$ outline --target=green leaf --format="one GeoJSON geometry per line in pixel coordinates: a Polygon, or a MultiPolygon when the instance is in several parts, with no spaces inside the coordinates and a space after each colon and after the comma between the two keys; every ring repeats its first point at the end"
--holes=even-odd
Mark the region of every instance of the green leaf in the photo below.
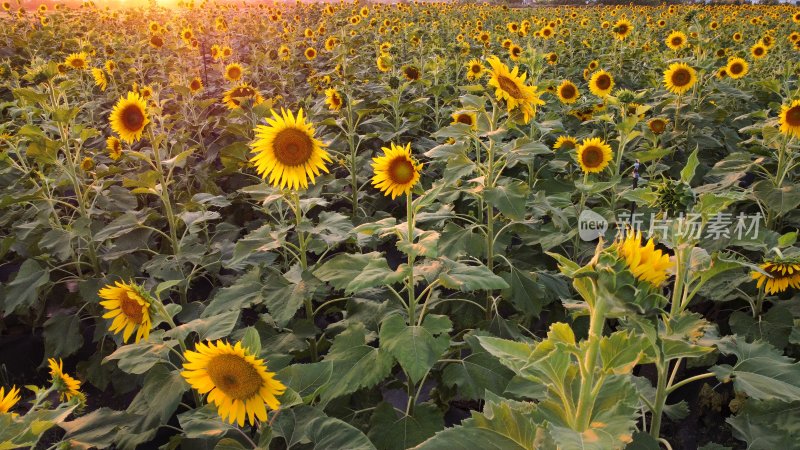
{"type": "Polygon", "coordinates": [[[169,361],[170,347],[174,347],[178,345],[178,341],[173,340],[162,343],[158,343],[147,340],[142,341],[121,346],[115,351],[103,359],[103,364],[109,361],[118,360],[117,366],[124,372],[132,374],[144,374],[157,364],[169,361]]]}
{"type": "Polygon", "coordinates": [[[261,355],[261,343],[260,336],[257,329],[254,327],[248,327],[243,330],[243,335],[241,341],[242,346],[252,354],[255,355],[261,355]]]}
{"type": "Polygon", "coordinates": [[[529,192],[529,188],[527,184],[517,180],[513,180],[504,185],[497,186],[493,188],[489,188],[484,191],[484,195],[485,201],[498,209],[504,215],[510,219],[520,221],[525,219],[526,202],[529,192]]]}
{"type": "Polygon", "coordinates": [[[490,355],[479,343],[477,336],[483,336],[482,332],[474,331],[464,336],[464,340],[470,348],[470,353],[458,362],[451,362],[444,369],[442,373],[442,380],[445,385],[458,388],[459,396],[474,400],[484,400],[486,391],[500,395],[505,391],[513,376],[513,372],[498,362],[497,358],[490,355]]]}
{"type": "Polygon", "coordinates": [[[698,154],[698,148],[696,148],[689,157],[686,163],[680,173],[681,175],[681,181],[687,184],[690,184],[695,175],[696,169],[699,165],[698,154]]]}
{"type": "Polygon", "coordinates": [[[793,315],[790,310],[782,305],[777,305],[772,307],[769,311],[758,318],[754,319],[751,314],[738,311],[734,311],[729,318],[729,325],[732,332],[747,339],[749,341],[758,340],[762,340],[767,342],[778,349],[783,349],[789,341],[789,337],[795,327],[793,315]]]}
{"type": "Polygon", "coordinates": [[[49,271],[38,262],[32,259],[27,259],[22,264],[19,270],[13,280],[6,284],[2,295],[4,315],[9,316],[18,309],[31,307],[37,302],[40,289],[49,282],[49,271]]]}
{"type": "Polygon", "coordinates": [[[248,272],[240,277],[230,286],[219,290],[209,303],[203,312],[201,317],[208,317],[229,311],[237,311],[263,302],[261,272],[260,267],[255,267],[248,272]]]}
{"type": "Polygon", "coordinates": [[[407,326],[404,318],[398,315],[390,315],[382,324],[380,331],[380,346],[393,356],[400,364],[409,376],[413,383],[419,382],[438,360],[441,355],[449,348],[450,340],[447,332],[452,328],[452,324],[447,316],[427,315],[424,320],[422,326],[407,326]]]}
{"type": "Polygon", "coordinates": [[[197,438],[206,439],[218,437],[235,428],[234,426],[222,421],[216,407],[210,403],[200,408],[187,411],[177,415],[180,426],[183,431],[186,438],[193,439],[197,438]]]}
{"type": "Polygon", "coordinates": [[[238,441],[232,438],[223,438],[218,442],[214,448],[214,450],[245,450],[245,446],[238,441]]]}
{"type": "Polygon", "coordinates": [[[237,322],[239,315],[239,310],[222,313],[214,316],[199,318],[166,331],[165,336],[181,340],[185,340],[187,336],[194,332],[198,334],[200,340],[211,340],[218,339],[229,336],[237,322]]]}
{"type": "Polygon", "coordinates": [[[293,318],[297,310],[302,307],[306,298],[311,298],[320,284],[318,280],[307,271],[301,273],[299,264],[284,275],[273,273],[267,278],[263,288],[263,299],[273,319],[279,327],[283,327],[293,318]]]}
{"type": "Polygon", "coordinates": [[[443,287],[450,289],[465,291],[505,289],[509,288],[508,283],[500,277],[491,272],[485,265],[468,265],[445,258],[439,258],[443,263],[443,270],[438,274],[438,279],[443,287]]]}
{"type": "Polygon", "coordinates": [[[314,276],[323,281],[330,283],[334,288],[343,290],[347,293],[352,293],[363,289],[391,284],[402,280],[405,275],[402,271],[391,271],[385,258],[378,251],[365,254],[339,254],[317,268],[314,272],[314,276]]]}
{"type": "Polygon", "coordinates": [[[716,365],[708,369],[724,382],[733,381],[736,391],[745,393],[750,397],[757,400],[778,400],[786,402],[800,401],[800,364],[789,358],[767,343],[759,341],[748,343],[742,337],[731,336],[718,342],[718,347],[721,353],[728,355],[735,355],[738,359],[734,366],[726,365],[716,365]]]}
{"type": "Polygon", "coordinates": [[[378,450],[403,450],[411,448],[425,440],[444,428],[444,420],[443,413],[434,405],[424,403],[415,405],[413,415],[408,416],[398,411],[390,403],[382,402],[377,406],[370,421],[370,428],[368,436],[378,450]]]}
{"type": "Polygon", "coordinates": [[[80,327],[81,319],[79,314],[70,314],[66,315],[56,315],[47,320],[44,324],[43,329],[43,334],[45,341],[45,354],[49,357],[53,357],[64,358],[73,354],[83,345],[83,338],[80,332],[80,327]]]}
{"type": "Polygon", "coordinates": [[[119,237],[132,231],[142,226],[143,222],[133,213],[129,212],[123,214],[115,219],[99,231],[94,236],[94,241],[98,242],[119,237]]]}
{"type": "Polygon", "coordinates": [[[177,408],[184,393],[189,387],[181,375],[179,370],[171,370],[165,365],[159,365],[154,367],[147,373],[142,388],[133,399],[126,411],[132,416],[125,429],[119,431],[117,438],[121,448],[131,447],[151,441],[160,427],[168,422],[177,408]]]}
{"type": "Polygon", "coordinates": [[[771,401],[760,401],[748,399],[735,417],[731,417],[725,420],[733,429],[733,436],[747,443],[747,448],[757,450],[771,450],[783,448],[795,448],[800,440],[800,402],[794,402],[789,404],[775,400],[771,401]]]}
{"type": "Polygon", "coordinates": [[[131,421],[130,415],[124,411],[117,411],[104,407],[93,411],[72,421],[63,423],[58,425],[67,432],[63,439],[70,444],[70,448],[86,449],[97,448],[107,448],[113,443],[118,431],[129,425],[131,421]]]}
{"type": "Polygon", "coordinates": [[[306,443],[310,441],[313,449],[320,450],[344,449],[351,450],[376,450],[374,446],[362,432],[341,420],[326,416],[321,410],[308,406],[298,406],[283,412],[279,415],[273,428],[274,435],[283,438],[286,442],[286,448],[290,448],[301,442],[306,443]]]}

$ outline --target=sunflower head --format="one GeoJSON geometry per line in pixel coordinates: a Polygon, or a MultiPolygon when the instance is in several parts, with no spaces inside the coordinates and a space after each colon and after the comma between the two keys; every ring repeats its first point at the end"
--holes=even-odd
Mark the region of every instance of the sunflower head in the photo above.
{"type": "Polygon", "coordinates": [[[117,281],[114,285],[107,285],[98,292],[99,297],[104,300],[99,303],[108,311],[101,317],[113,320],[108,330],[116,334],[123,333],[123,341],[127,343],[131,336],[136,331],[135,342],[148,338],[152,326],[151,307],[154,301],[147,291],[142,287],[135,284],[117,281]]]}
{"type": "Polygon", "coordinates": [[[750,50],[751,55],[756,59],[760,59],[764,58],[767,54],[767,48],[764,44],[759,42],[753,45],[750,50]]]}
{"type": "Polygon", "coordinates": [[[466,76],[469,81],[480,79],[485,74],[485,69],[482,63],[477,59],[472,59],[466,64],[467,72],[466,76]]]}
{"type": "Polygon", "coordinates": [[[776,294],[785,291],[789,288],[800,289],[800,258],[790,258],[783,257],[765,260],[759,267],[767,274],[756,271],[751,272],[751,277],[757,281],[757,288],[764,287],[766,294],[776,294]]]}
{"type": "Polygon", "coordinates": [[[665,41],[666,45],[672,50],[676,51],[683,47],[687,43],[687,38],[686,34],[681,31],[672,31],[667,37],[665,41]]]}
{"type": "Polygon", "coordinates": [[[674,265],[669,256],[659,249],[655,249],[655,245],[652,238],[643,245],[643,239],[640,231],[636,232],[628,231],[625,238],[617,242],[615,246],[616,251],[619,257],[624,260],[629,270],[637,280],[643,281],[657,287],[664,283],[668,276],[668,272],[674,265]]]}
{"type": "Polygon", "coordinates": [[[598,137],[583,140],[577,148],[577,156],[578,162],[584,172],[589,173],[600,173],[607,167],[612,158],[612,152],[611,147],[600,138],[598,137]]]}
{"type": "Polygon", "coordinates": [[[625,19],[621,19],[616,22],[612,30],[616,39],[623,40],[631,34],[633,30],[633,26],[631,22],[625,19]]]}
{"type": "Polygon", "coordinates": [[[317,50],[312,47],[308,47],[304,52],[306,59],[310,61],[315,59],[317,56],[317,50]]]}
{"type": "Polygon", "coordinates": [[[599,70],[592,75],[589,81],[590,92],[600,98],[605,98],[610,95],[615,83],[613,78],[610,73],[609,73],[604,70],[599,70]]]}
{"type": "Polygon", "coordinates": [[[323,147],[327,146],[315,138],[313,124],[307,123],[301,108],[296,116],[290,111],[282,110],[280,115],[273,110],[273,117],[266,119],[268,125],[259,125],[254,129],[256,138],[250,145],[254,154],[250,161],[255,166],[257,173],[276,187],[295,189],[306,188],[315,182],[315,178],[322,172],[329,172],[324,162],[332,162],[328,153],[323,147]]]}
{"type": "Polygon", "coordinates": [[[401,69],[403,75],[407,80],[412,81],[418,81],[421,77],[421,73],[419,68],[413,65],[404,65],[401,69]]]}
{"type": "Polygon", "coordinates": [[[73,53],[68,56],[65,61],[65,65],[71,69],[80,70],[84,70],[88,68],[88,55],[84,51],[79,53],[73,53]]]}
{"type": "Polygon", "coordinates": [[[6,392],[4,387],[0,387],[0,414],[6,414],[19,402],[20,398],[20,392],[19,388],[12,387],[6,392]]]}
{"type": "Polygon", "coordinates": [[[251,101],[253,105],[257,105],[265,101],[261,94],[261,93],[247,83],[242,83],[225,92],[223,99],[223,103],[225,103],[228,108],[232,110],[240,108],[243,102],[251,101]]]}
{"type": "Polygon", "coordinates": [[[668,91],[680,95],[691,89],[697,81],[697,75],[695,69],[684,63],[672,63],[664,73],[664,83],[668,91]]]}
{"type": "Polygon", "coordinates": [[[281,404],[277,398],[285,392],[286,387],[275,378],[275,373],[269,371],[264,361],[251,353],[239,342],[234,345],[219,340],[208,344],[198,343],[195,351],[185,351],[185,361],[181,374],[194,390],[202,394],[208,394],[207,400],[214,404],[221,418],[232,424],[237,422],[239,426],[244,426],[246,419],[251,425],[255,425],[257,419],[262,422],[267,422],[267,408],[277,410],[281,404]]]}
{"type": "Polygon", "coordinates": [[[244,74],[244,68],[240,64],[236,63],[229,63],[225,68],[224,73],[224,77],[227,81],[234,82],[241,80],[244,74]]]}
{"type": "Polygon", "coordinates": [[[204,87],[202,81],[199,77],[194,77],[190,82],[188,87],[192,93],[196,93],[201,91],[204,87]]]}
{"type": "Polygon", "coordinates": [[[325,102],[328,106],[330,110],[335,112],[340,110],[344,102],[341,94],[334,88],[329,88],[325,90],[326,99],[325,102]]]}
{"type": "Polygon", "coordinates": [[[580,92],[575,84],[568,80],[564,80],[557,88],[556,92],[560,101],[565,104],[571,104],[576,102],[580,95],[580,92]]]}
{"type": "Polygon", "coordinates": [[[748,73],[749,67],[747,61],[743,59],[738,57],[734,57],[729,59],[727,66],[725,68],[725,72],[730,78],[735,79],[739,79],[743,77],[748,73]]]}
{"type": "Polygon", "coordinates": [[[122,145],[120,140],[116,136],[112,136],[107,138],[106,143],[106,147],[109,153],[109,157],[113,160],[118,160],[122,155],[122,145]]]}
{"type": "Polygon", "coordinates": [[[383,147],[382,149],[384,153],[382,156],[373,158],[372,166],[374,173],[372,180],[372,184],[387,196],[391,196],[393,200],[398,196],[404,194],[409,195],[414,186],[419,180],[422,167],[422,164],[417,162],[411,155],[410,142],[405,146],[401,146],[391,143],[389,148],[383,147]]]}
{"type": "Polygon", "coordinates": [[[79,400],[83,400],[83,395],[79,390],[82,383],[63,371],[63,361],[50,358],[48,362],[50,370],[51,381],[60,394],[61,401],[68,401],[74,398],[78,398],[79,400]]]}
{"type": "Polygon", "coordinates": [[[578,144],[576,138],[571,136],[566,135],[562,135],[557,138],[553,146],[554,149],[572,150],[576,148],[578,144]]]}
{"type": "Polygon", "coordinates": [[[784,134],[789,136],[800,137],[800,100],[795,100],[787,105],[782,105],[779,117],[780,131],[784,134]]]}
{"type": "Polygon", "coordinates": [[[495,95],[498,100],[505,100],[509,111],[510,112],[516,109],[520,109],[524,117],[524,123],[529,123],[536,111],[536,106],[546,104],[539,98],[541,94],[536,86],[528,86],[525,82],[527,75],[526,73],[519,74],[519,67],[514,67],[512,71],[495,56],[491,56],[487,61],[491,68],[491,78],[488,83],[488,85],[495,88],[495,95]]]}
{"type": "Polygon", "coordinates": [[[392,60],[390,56],[386,54],[381,54],[376,58],[376,63],[377,67],[380,72],[388,72],[392,67],[392,60]]]}
{"type": "Polygon", "coordinates": [[[662,118],[654,118],[648,121],[648,127],[654,134],[659,135],[663,133],[666,129],[669,120],[662,118]]]}
{"type": "Polygon", "coordinates": [[[141,137],[145,126],[150,122],[148,116],[146,109],[146,101],[137,93],[133,92],[129,92],[127,97],[121,97],[113,108],[109,119],[112,130],[119,135],[124,142],[131,143],[138,141],[141,137]]]}
{"type": "Polygon", "coordinates": [[[475,112],[467,111],[458,111],[460,112],[453,113],[451,117],[452,117],[453,121],[451,124],[463,124],[469,127],[473,131],[477,129],[477,115],[475,112]]]}

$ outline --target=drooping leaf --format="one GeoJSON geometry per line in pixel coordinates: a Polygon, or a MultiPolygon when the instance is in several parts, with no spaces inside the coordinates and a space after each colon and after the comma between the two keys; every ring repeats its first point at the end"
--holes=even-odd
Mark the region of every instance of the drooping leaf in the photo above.
{"type": "Polygon", "coordinates": [[[380,330],[380,346],[393,356],[400,364],[414,383],[419,382],[449,347],[450,341],[447,331],[451,330],[452,324],[447,316],[426,315],[421,326],[407,325],[405,319],[398,315],[390,315],[383,323],[380,330]]]}
{"type": "Polygon", "coordinates": [[[395,409],[391,404],[384,402],[378,405],[370,421],[370,428],[368,436],[375,445],[378,450],[403,450],[411,448],[425,440],[444,428],[444,420],[443,413],[434,405],[424,403],[415,405],[413,415],[408,415],[395,409]]]}
{"type": "Polygon", "coordinates": [[[726,382],[733,381],[735,390],[746,394],[750,397],[757,400],[779,400],[785,402],[793,402],[800,401],[800,363],[786,356],[766,342],[758,341],[750,343],[738,336],[732,336],[719,341],[718,348],[722,354],[737,356],[737,362],[733,366],[725,364],[712,366],[709,370],[715,374],[720,381],[726,382]]]}

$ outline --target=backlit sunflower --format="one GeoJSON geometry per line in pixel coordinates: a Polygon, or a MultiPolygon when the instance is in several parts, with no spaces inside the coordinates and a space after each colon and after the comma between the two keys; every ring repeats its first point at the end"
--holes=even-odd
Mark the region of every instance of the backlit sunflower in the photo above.
{"type": "Polygon", "coordinates": [[[308,47],[304,52],[306,59],[310,61],[315,59],[317,56],[317,50],[312,47],[308,47]]]}
{"type": "Polygon", "coordinates": [[[287,61],[290,59],[291,53],[289,47],[285,45],[281,45],[279,48],[278,52],[282,60],[287,61]]]}
{"type": "Polygon", "coordinates": [[[267,422],[267,407],[275,411],[281,406],[277,398],[285,392],[286,388],[281,382],[275,379],[275,373],[269,371],[264,361],[248,351],[238,341],[234,346],[220,340],[208,344],[198,343],[195,351],[186,351],[184,355],[186,360],[181,373],[191,387],[201,394],[208,394],[208,401],[214,403],[221,418],[232,424],[237,422],[239,426],[244,426],[246,419],[251,425],[255,425],[257,419],[262,422],[267,422]]]}
{"type": "Polygon", "coordinates": [[[681,31],[672,31],[667,37],[665,41],[666,45],[671,49],[676,51],[683,47],[687,43],[687,38],[686,34],[681,31]]]}
{"type": "Polygon", "coordinates": [[[110,159],[117,161],[122,155],[122,146],[121,141],[116,137],[112,136],[106,139],[106,147],[108,151],[110,159]]]}
{"type": "Polygon", "coordinates": [[[578,143],[576,138],[568,135],[564,135],[558,137],[553,146],[553,148],[557,150],[560,149],[567,150],[571,150],[576,148],[578,143]]]}
{"type": "Polygon", "coordinates": [[[536,86],[529,86],[524,83],[528,75],[525,73],[519,74],[519,67],[515,67],[510,72],[507,66],[500,61],[496,56],[492,56],[487,60],[491,68],[491,78],[488,83],[488,85],[496,88],[495,95],[497,99],[506,101],[509,112],[519,108],[523,114],[525,123],[529,123],[536,110],[536,106],[546,104],[539,97],[541,94],[536,86]]]}
{"type": "Polygon", "coordinates": [[[153,47],[156,48],[160,48],[164,45],[164,41],[162,37],[158,35],[152,35],[149,40],[149,44],[153,47]]]}
{"type": "Polygon", "coordinates": [[[190,82],[188,87],[192,93],[196,93],[201,91],[204,87],[202,81],[199,77],[194,77],[190,82]]]}
{"type": "Polygon", "coordinates": [[[599,70],[592,75],[589,81],[589,88],[591,93],[600,98],[605,98],[610,95],[615,83],[612,76],[604,70],[599,70]]]}
{"type": "Polygon", "coordinates": [[[750,52],[753,57],[753,58],[758,59],[764,58],[767,54],[767,47],[761,43],[760,42],[755,44],[751,47],[750,52]]]}
{"type": "Polygon", "coordinates": [[[343,104],[343,100],[341,95],[335,88],[329,88],[325,90],[326,99],[325,102],[328,106],[331,111],[339,111],[343,104]]]}
{"type": "Polygon", "coordinates": [[[109,327],[109,331],[116,334],[123,332],[123,340],[126,344],[135,330],[136,332],[135,342],[148,338],[152,324],[150,311],[152,301],[148,293],[140,286],[117,281],[114,285],[107,285],[97,293],[103,299],[100,303],[108,312],[101,316],[105,319],[114,319],[109,327]]]}
{"type": "Polygon", "coordinates": [[[664,73],[664,83],[668,91],[680,95],[688,91],[697,82],[697,77],[695,69],[684,63],[672,63],[664,73]]]}
{"type": "Polygon", "coordinates": [[[326,145],[314,138],[314,129],[312,125],[306,122],[302,108],[296,116],[290,111],[283,110],[280,116],[273,110],[273,117],[265,119],[269,125],[259,125],[254,129],[256,138],[251,144],[252,150],[256,155],[249,160],[255,165],[257,173],[265,179],[269,176],[269,182],[276,187],[296,189],[307,188],[310,180],[312,185],[315,181],[315,177],[320,175],[321,171],[328,172],[325,162],[331,162],[330,156],[324,148],[326,145]]]}
{"type": "Polygon", "coordinates": [[[654,134],[659,135],[663,133],[666,129],[668,123],[668,119],[658,118],[654,118],[647,122],[649,128],[654,134]]]}
{"type": "Polygon", "coordinates": [[[616,39],[623,40],[627,38],[632,32],[634,27],[631,22],[626,19],[619,19],[614,25],[612,30],[616,39]]]}
{"type": "Polygon", "coordinates": [[[795,100],[787,105],[782,105],[779,117],[780,129],[781,132],[786,135],[800,137],[800,100],[795,100]]]}
{"type": "Polygon", "coordinates": [[[477,59],[471,59],[466,65],[467,71],[466,78],[471,81],[479,79],[484,75],[485,69],[482,63],[477,59]]]}
{"type": "Polygon", "coordinates": [[[669,271],[674,265],[669,256],[661,251],[656,249],[652,237],[643,247],[642,242],[642,236],[640,231],[635,233],[629,231],[625,239],[616,243],[616,248],[619,256],[623,258],[632,274],[639,280],[647,282],[654,286],[658,287],[666,281],[669,271]]]}
{"type": "Polygon", "coordinates": [[[146,101],[138,94],[130,91],[126,97],[121,97],[115,105],[109,118],[112,130],[119,135],[124,142],[131,143],[138,141],[141,137],[145,126],[150,122],[146,110],[146,101]]]}
{"type": "Polygon", "coordinates": [[[105,91],[108,85],[108,81],[105,73],[103,69],[99,68],[91,68],[91,72],[95,82],[95,85],[100,88],[101,91],[105,91]]]}
{"type": "Polygon", "coordinates": [[[600,173],[606,168],[613,157],[611,147],[600,138],[598,137],[583,140],[577,148],[577,159],[583,171],[589,173],[600,173]]]}
{"type": "Polygon", "coordinates": [[[379,71],[384,72],[388,72],[391,68],[392,61],[390,56],[386,54],[380,54],[376,60],[376,64],[379,71]]]}
{"type": "Polygon", "coordinates": [[[453,122],[450,124],[463,124],[468,126],[472,130],[477,130],[477,116],[475,112],[467,111],[461,111],[452,114],[453,122]]]}
{"type": "Polygon", "coordinates": [[[65,61],[66,66],[72,69],[80,70],[84,70],[88,67],[87,64],[88,56],[84,51],[79,53],[73,53],[68,56],[65,61]]]}
{"type": "Polygon", "coordinates": [[[580,92],[575,84],[568,80],[564,80],[557,88],[556,92],[560,101],[565,104],[571,104],[576,102],[580,95],[580,92]]]}
{"type": "Polygon", "coordinates": [[[48,362],[50,370],[51,380],[60,394],[61,401],[68,401],[74,397],[79,397],[82,395],[79,390],[82,383],[63,371],[63,361],[50,358],[48,362]]]}
{"type": "Polygon", "coordinates": [[[251,101],[253,105],[257,105],[263,102],[264,100],[261,94],[247,83],[242,83],[225,92],[223,97],[223,101],[230,110],[240,108],[242,103],[247,101],[251,101]]]}
{"type": "Polygon", "coordinates": [[[795,289],[800,289],[800,260],[792,259],[774,259],[772,260],[767,260],[759,267],[770,276],[768,276],[756,271],[751,272],[751,277],[757,281],[757,288],[764,286],[766,294],[774,294],[782,292],[791,287],[795,289]]]}
{"type": "Polygon", "coordinates": [[[8,392],[5,392],[5,388],[0,387],[0,414],[4,414],[9,413],[10,409],[14,407],[16,403],[20,401],[20,392],[19,388],[13,387],[8,390],[8,392]]]}
{"type": "Polygon", "coordinates": [[[244,68],[240,64],[236,63],[229,63],[225,68],[224,73],[224,77],[227,81],[234,82],[241,80],[244,74],[244,68]]]}
{"type": "Polygon", "coordinates": [[[399,146],[391,143],[389,148],[383,147],[383,156],[373,158],[372,166],[374,173],[372,180],[372,185],[388,196],[394,199],[398,196],[404,194],[409,195],[415,184],[419,181],[422,164],[417,162],[411,155],[410,142],[404,146],[399,146]]]}
{"type": "Polygon", "coordinates": [[[743,77],[748,73],[749,67],[747,61],[741,58],[737,57],[729,58],[726,68],[726,75],[733,79],[739,79],[743,77]]]}

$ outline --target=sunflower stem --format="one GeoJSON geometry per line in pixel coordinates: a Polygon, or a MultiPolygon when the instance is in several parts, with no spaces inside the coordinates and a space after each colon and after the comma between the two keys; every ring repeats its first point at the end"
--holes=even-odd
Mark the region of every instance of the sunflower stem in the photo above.
{"type": "Polygon", "coordinates": [[[160,152],[160,145],[157,145],[153,128],[153,123],[148,130],[154,157],[157,166],[160,186],[158,194],[163,204],[169,230],[170,242],[174,255],[179,254],[179,242],[176,229],[177,225],[177,221],[174,212],[169,194],[168,183],[169,181],[165,175],[160,152]]]}
{"type": "MultiPolygon", "coordinates": [[[[307,244],[305,233],[301,231],[301,226],[304,218],[304,214],[300,204],[300,199],[297,191],[292,191],[291,195],[296,221],[296,231],[298,238],[300,263],[302,271],[305,272],[308,266],[307,259],[307,244]]],[[[313,327],[315,322],[315,317],[312,299],[309,295],[305,295],[303,299],[306,317],[310,322],[313,327]]],[[[312,363],[318,361],[318,351],[316,337],[312,337],[308,339],[312,363]]]]}
{"type": "Polygon", "coordinates": [[[414,324],[415,322],[417,300],[415,295],[414,272],[414,264],[415,256],[413,248],[414,238],[414,214],[412,197],[412,193],[410,191],[406,194],[407,200],[407,222],[408,226],[407,231],[407,238],[409,243],[408,260],[408,275],[407,280],[408,302],[408,308],[409,324],[414,324]]]}

